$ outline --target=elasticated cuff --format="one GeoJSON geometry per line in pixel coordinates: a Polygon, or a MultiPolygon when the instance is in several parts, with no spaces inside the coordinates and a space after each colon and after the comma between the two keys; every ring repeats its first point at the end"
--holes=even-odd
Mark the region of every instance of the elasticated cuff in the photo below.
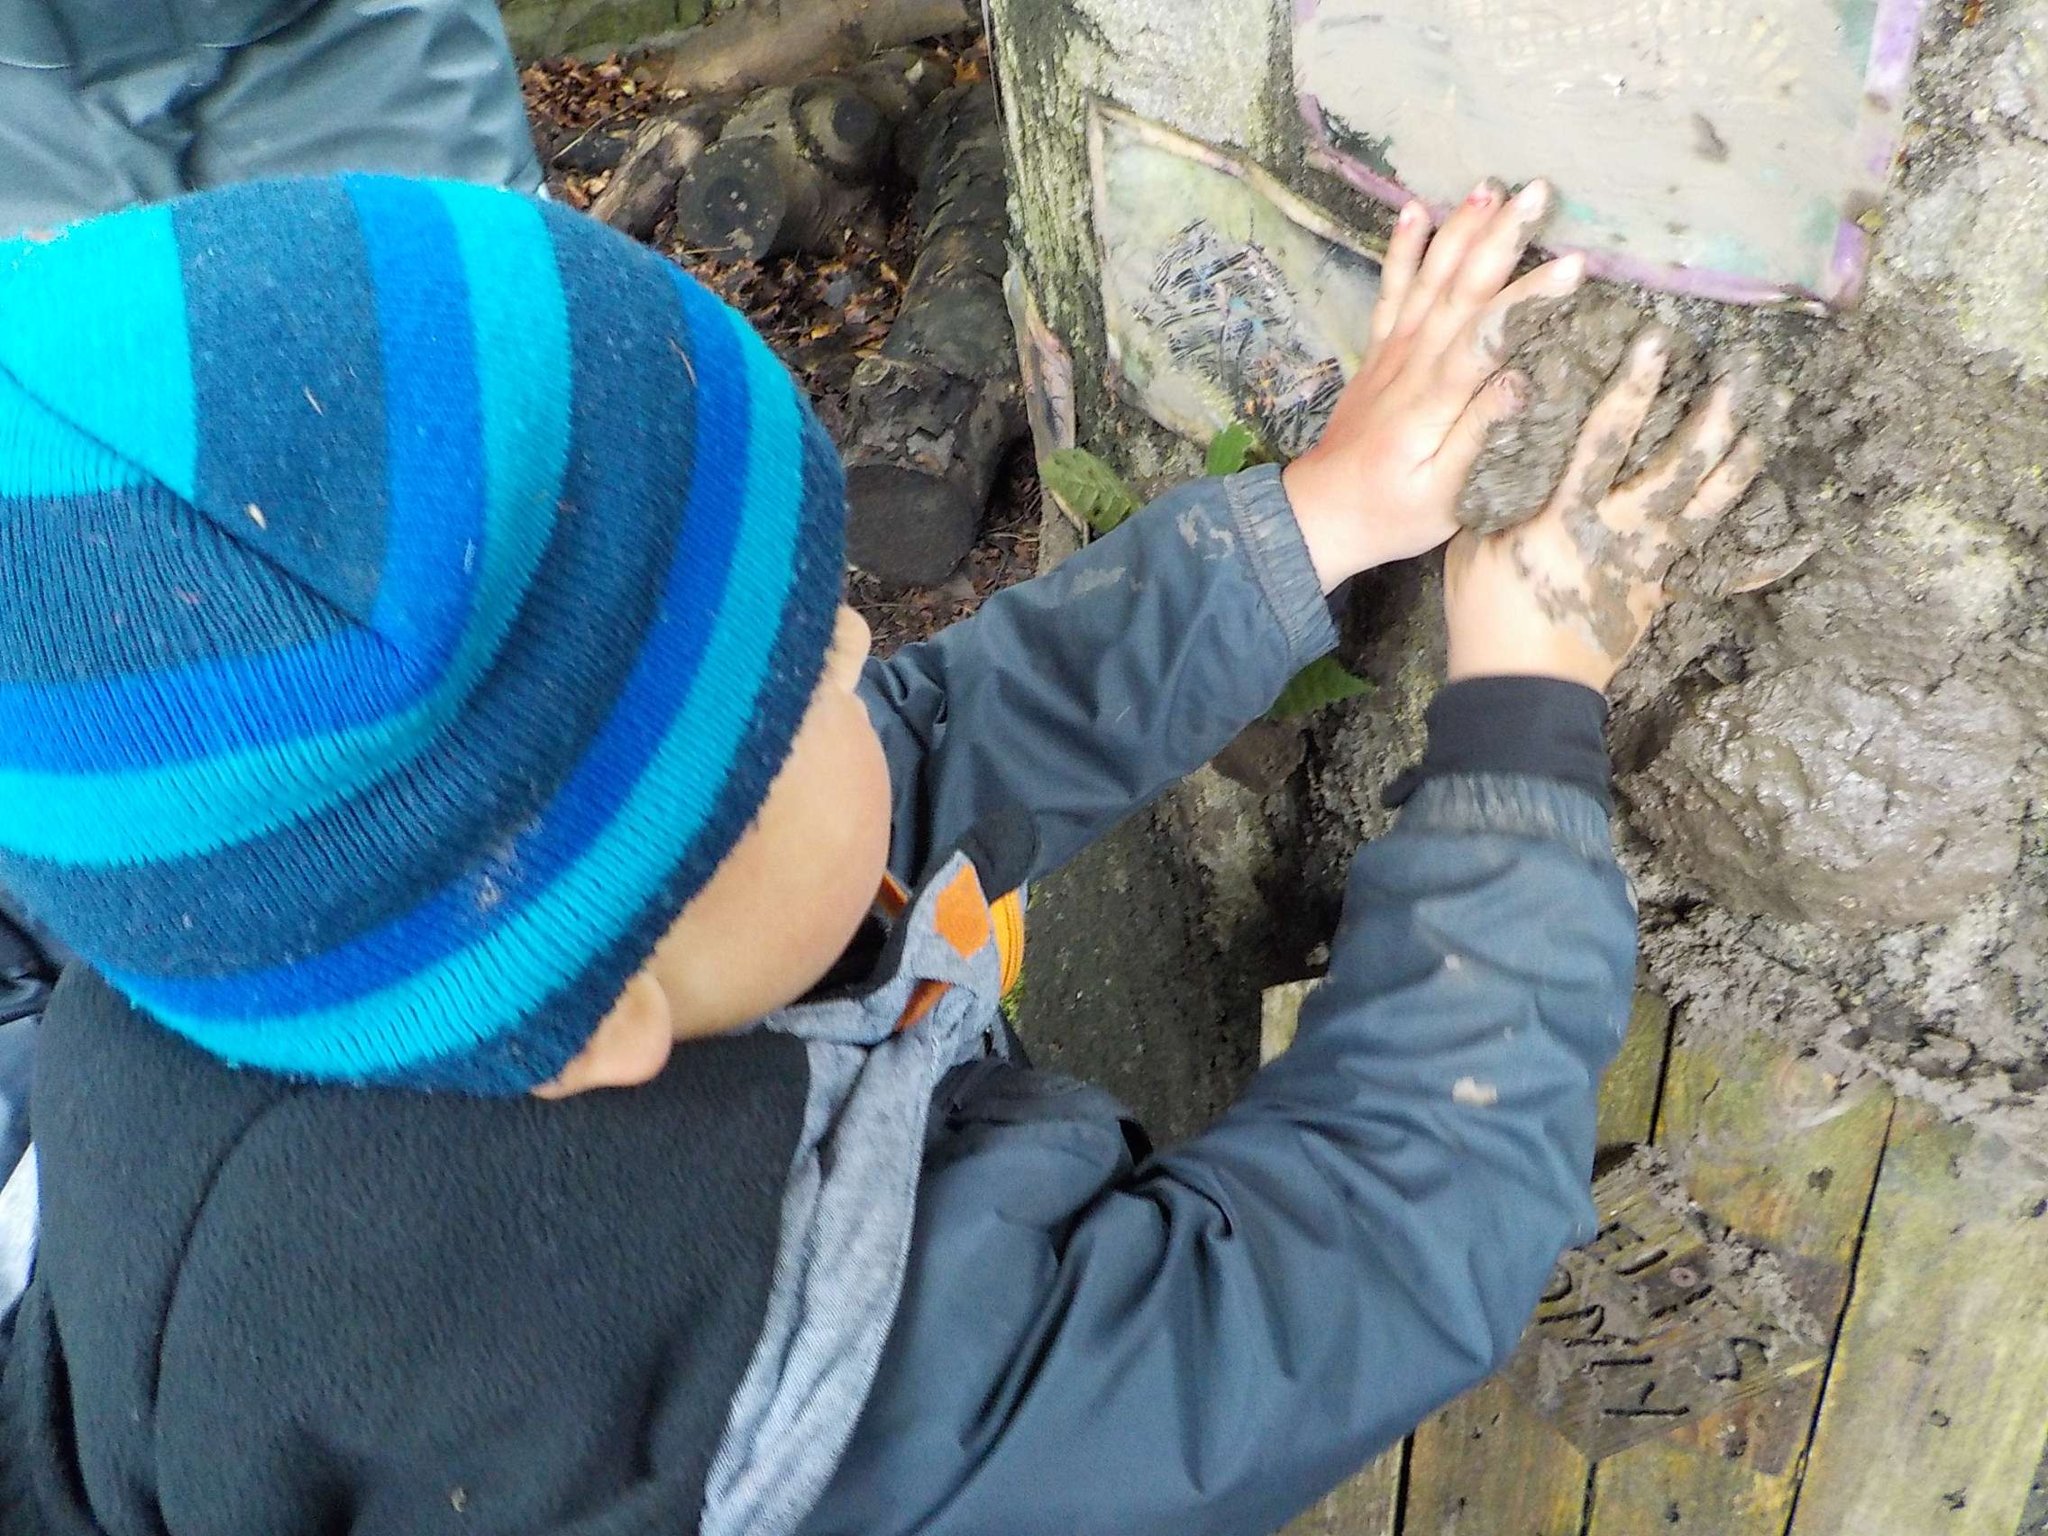
{"type": "Polygon", "coordinates": [[[1423,760],[1392,782],[1383,798],[1391,808],[1404,805],[1427,780],[1448,775],[1517,775],[1549,779],[1584,790],[1611,811],[1610,766],[1604,739],[1607,705],[1600,693],[1581,685],[1550,678],[1510,676],[1473,679],[1447,685],[1439,691],[1428,710],[1428,743],[1423,760]]]}
{"type": "Polygon", "coordinates": [[[1332,612],[1284,487],[1279,466],[1264,466],[1227,478],[1225,486],[1233,522],[1245,549],[1256,581],[1285,636],[1297,670],[1329,653],[1339,641],[1332,612]]]}
{"type": "Polygon", "coordinates": [[[1609,814],[1601,802],[1578,786],[1547,778],[1501,774],[1448,774],[1423,780],[1403,805],[1398,826],[1402,832],[1416,831],[1506,835],[1560,843],[1581,857],[1598,862],[1611,862],[1614,856],[1609,814]]]}

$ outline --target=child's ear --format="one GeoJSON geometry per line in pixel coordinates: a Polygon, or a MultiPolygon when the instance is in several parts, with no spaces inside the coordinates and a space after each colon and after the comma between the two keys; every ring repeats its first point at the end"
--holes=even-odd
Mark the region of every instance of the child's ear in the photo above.
{"type": "Polygon", "coordinates": [[[532,1090],[534,1097],[554,1101],[598,1089],[636,1087],[650,1081],[666,1067],[674,1042],[673,1014],[668,996],[654,976],[644,970],[633,977],[583,1049],[554,1080],[532,1090]]]}

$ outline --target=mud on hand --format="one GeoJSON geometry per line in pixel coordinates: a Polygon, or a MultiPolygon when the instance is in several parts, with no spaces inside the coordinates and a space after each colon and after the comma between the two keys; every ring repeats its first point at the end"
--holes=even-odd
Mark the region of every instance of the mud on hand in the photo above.
{"type": "Polygon", "coordinates": [[[1661,325],[1638,334],[1614,383],[1589,413],[1556,491],[1535,517],[1511,529],[1490,534],[1460,533],[1446,557],[1451,679],[1487,675],[1550,675],[1604,690],[1667,599],[1663,580],[1673,561],[1744,495],[1763,465],[1762,443],[1740,429],[1762,386],[1762,363],[1754,354],[1739,357],[1637,476],[1615,485],[1663,386],[1673,338],[1661,325]]]}

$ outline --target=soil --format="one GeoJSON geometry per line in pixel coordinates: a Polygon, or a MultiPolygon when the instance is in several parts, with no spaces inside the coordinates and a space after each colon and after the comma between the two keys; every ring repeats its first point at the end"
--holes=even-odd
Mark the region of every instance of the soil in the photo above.
{"type": "MultiPolygon", "coordinates": [[[[1756,348],[1768,382],[1793,394],[1783,416],[1766,424],[1771,481],[1672,575],[1682,595],[1617,683],[1613,721],[1624,862],[1638,886],[1647,972],[1696,1030],[1776,1033],[1850,1076],[1871,1070],[2048,1158],[2048,588],[2038,548],[2048,521],[2048,98],[2036,43],[2039,1],[1934,22],[1866,301],[1848,315],[1747,311],[1603,287],[1560,309],[1518,316],[1515,342],[1538,386],[1527,419],[1501,433],[1465,507],[1468,520],[1495,525],[1526,513],[1556,479],[1575,423],[1642,316],[1663,320],[1687,343],[1667,423],[1718,358],[1756,348]]],[[[1434,644],[1435,593],[1423,584],[1379,597],[1351,626],[1353,660],[1384,684],[1380,700],[1320,725],[1311,744],[1307,870],[1328,896],[1357,835],[1379,828],[1378,785],[1417,745],[1414,719],[1428,688],[1413,659],[1434,644]]]]}
{"type": "MultiPolygon", "coordinates": [[[[896,317],[916,256],[908,184],[891,181],[876,188],[876,197],[829,254],[794,256],[761,263],[719,263],[683,247],[665,217],[649,242],[745,314],[804,386],[828,431],[839,434],[853,371],[863,359],[877,354],[896,317]]],[[[634,82],[616,59],[595,63],[560,58],[528,65],[521,79],[551,194],[574,207],[587,209],[601,192],[635,124],[672,102],[634,82]]],[[[1019,451],[998,478],[981,540],[950,579],[934,587],[888,592],[865,574],[851,574],[847,598],[870,622],[879,656],[927,636],[972,612],[990,593],[1031,575],[1036,570],[1040,493],[1032,456],[1019,451]]],[[[977,42],[954,53],[940,50],[961,82],[987,79],[986,43],[977,42]]]]}

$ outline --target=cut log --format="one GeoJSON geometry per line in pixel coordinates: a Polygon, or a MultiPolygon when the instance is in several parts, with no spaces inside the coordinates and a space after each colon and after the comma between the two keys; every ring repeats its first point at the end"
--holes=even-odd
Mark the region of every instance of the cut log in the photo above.
{"type": "Polygon", "coordinates": [[[935,102],[901,137],[905,166],[916,176],[920,253],[897,321],[879,356],[863,363],[854,375],[844,436],[849,501],[848,544],[852,562],[888,584],[911,585],[942,581],[974,545],[1001,460],[1027,429],[1003,282],[1007,265],[1004,148],[992,94],[985,84],[958,87],[935,102]]]}
{"type": "Polygon", "coordinates": [[[705,24],[650,39],[632,54],[637,76],[658,89],[694,95],[743,92],[770,85],[795,83],[822,73],[859,64],[878,52],[968,29],[981,19],[978,0],[746,0],[705,24]]]}
{"type": "Polygon", "coordinates": [[[716,137],[723,113],[715,104],[694,105],[679,113],[650,119],[639,127],[609,183],[592,206],[592,214],[614,228],[639,240],[651,238],[662,215],[672,206],[682,177],[716,137]]]}
{"type": "Polygon", "coordinates": [[[621,164],[628,149],[630,135],[625,130],[591,127],[562,136],[549,151],[548,162],[555,170],[589,176],[615,170],[621,164]]]}
{"type": "Polygon", "coordinates": [[[845,74],[756,92],[732,115],[717,143],[704,150],[683,178],[676,197],[677,232],[691,249],[731,259],[760,260],[797,251],[830,252],[857,211],[870,201],[869,186],[888,163],[898,128],[935,99],[949,72],[928,56],[906,49],[845,74]]]}

